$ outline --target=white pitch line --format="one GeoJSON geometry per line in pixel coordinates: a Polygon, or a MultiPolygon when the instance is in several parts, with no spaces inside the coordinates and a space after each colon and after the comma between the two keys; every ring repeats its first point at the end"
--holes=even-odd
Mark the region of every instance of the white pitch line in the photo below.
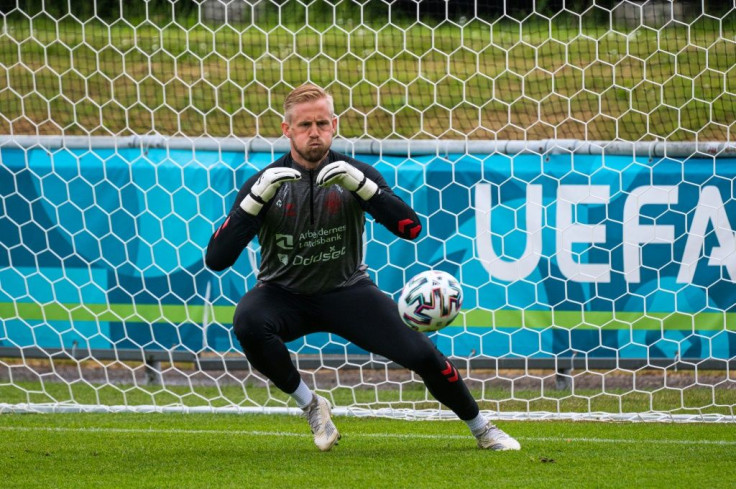
{"type": "MultiPolygon", "coordinates": [[[[278,437],[298,437],[311,438],[312,434],[304,433],[246,430],[201,430],[125,428],[82,428],[48,427],[41,426],[35,427],[0,426],[0,431],[28,431],[102,433],[153,434],[157,435],[176,434],[192,435],[255,436],[278,437]]],[[[736,446],[736,441],[726,440],[716,440],[630,439],[580,437],[527,437],[521,436],[517,439],[524,441],[539,442],[599,443],[608,444],[620,443],[633,444],[676,445],[709,445],[736,446]]],[[[471,435],[441,435],[414,433],[350,433],[349,438],[385,438],[408,439],[469,439],[471,435]]]]}

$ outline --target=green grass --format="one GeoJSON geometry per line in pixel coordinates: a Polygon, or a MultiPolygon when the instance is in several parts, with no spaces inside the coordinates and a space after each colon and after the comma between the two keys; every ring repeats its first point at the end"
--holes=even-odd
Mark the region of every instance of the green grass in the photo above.
{"type": "Polygon", "coordinates": [[[309,80],[330,88],[341,116],[340,135],[347,137],[369,137],[541,139],[548,138],[603,139],[731,140],[736,118],[736,51],[734,17],[702,18],[689,24],[673,24],[660,29],[624,28],[609,33],[603,25],[572,15],[559,15],[551,20],[536,16],[520,24],[507,20],[491,24],[475,19],[465,24],[429,26],[371,18],[362,23],[307,24],[286,20],[284,24],[253,23],[214,26],[148,21],[104,23],[98,19],[56,21],[43,15],[32,19],[15,12],[0,22],[0,133],[31,134],[160,134],[198,136],[280,136],[281,101],[290,88],[309,80]]]}
{"type": "Polygon", "coordinates": [[[324,454],[313,446],[305,420],[290,416],[245,415],[107,414],[7,415],[0,415],[0,468],[3,488],[90,487],[228,487],[269,488],[292,487],[348,488],[547,487],[645,487],[650,488],[731,487],[736,474],[736,425],[703,424],[663,424],[556,422],[504,422],[499,425],[522,442],[521,452],[494,453],[478,450],[464,425],[458,421],[436,422],[336,417],[336,423],[344,436],[338,446],[324,454]]]}

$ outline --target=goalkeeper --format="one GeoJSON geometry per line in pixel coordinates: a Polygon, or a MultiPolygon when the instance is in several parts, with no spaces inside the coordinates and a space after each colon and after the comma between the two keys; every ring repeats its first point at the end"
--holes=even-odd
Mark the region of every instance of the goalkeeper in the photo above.
{"type": "Polygon", "coordinates": [[[519,450],[519,443],[482,416],[478,406],[455,368],[424,334],[416,332],[404,325],[391,298],[379,290],[367,274],[362,255],[365,212],[396,235],[406,239],[416,239],[422,227],[415,212],[392,192],[379,172],[371,166],[330,150],[337,126],[332,97],[320,87],[307,84],[292,91],[285,99],[282,132],[290,141],[290,151],[245,182],[229,214],[210,239],[206,256],[206,265],[217,272],[233,265],[244,248],[257,234],[261,247],[261,261],[257,284],[242,297],[236,308],[233,321],[234,331],[251,365],[291,397],[305,413],[318,448],[324,451],[330,450],[341,436],[332,421],[329,401],[310,390],[300,376],[284,343],[314,332],[327,332],[339,335],[361,348],[385,357],[417,373],[433,396],[466,422],[481,448],[496,450],[519,450]]]}

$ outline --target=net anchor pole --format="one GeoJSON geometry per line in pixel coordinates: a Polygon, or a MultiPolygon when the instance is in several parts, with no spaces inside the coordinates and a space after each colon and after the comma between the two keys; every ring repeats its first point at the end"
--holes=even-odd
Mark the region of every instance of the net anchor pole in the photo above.
{"type": "Polygon", "coordinates": [[[160,386],[163,384],[163,378],[161,370],[161,361],[156,359],[152,356],[146,355],[144,358],[145,371],[146,377],[146,381],[147,385],[151,385],[160,386]]]}
{"type": "MultiPolygon", "coordinates": [[[[207,283],[203,305],[202,332],[202,351],[209,351],[208,332],[210,324],[210,310],[212,306],[210,299],[211,293],[211,283],[209,280],[207,283]]],[[[214,319],[214,309],[212,312],[212,316],[214,319]]]]}
{"type": "Polygon", "coordinates": [[[556,390],[561,391],[570,390],[572,386],[572,373],[574,369],[573,362],[575,357],[575,353],[569,358],[569,365],[563,365],[563,362],[558,357],[558,364],[555,378],[556,384],[556,390]]]}

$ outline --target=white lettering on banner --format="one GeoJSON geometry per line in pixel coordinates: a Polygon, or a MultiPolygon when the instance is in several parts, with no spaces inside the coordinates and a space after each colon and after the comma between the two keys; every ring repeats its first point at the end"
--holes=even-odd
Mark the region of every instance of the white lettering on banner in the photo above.
{"type": "MultiPolygon", "coordinates": [[[[562,274],[570,280],[578,282],[606,283],[611,281],[611,263],[579,263],[573,256],[573,244],[579,243],[594,244],[607,242],[606,223],[588,224],[573,222],[573,205],[607,205],[610,201],[610,190],[608,186],[592,185],[560,185],[557,190],[556,215],[556,260],[562,274]]],[[[503,259],[497,255],[493,247],[491,229],[492,217],[490,184],[477,184],[475,188],[476,232],[476,245],[478,258],[490,277],[510,282],[525,279],[536,269],[542,254],[542,185],[527,185],[526,206],[526,230],[516,229],[526,234],[526,244],[520,258],[513,260],[503,259]]],[[[691,283],[700,259],[707,255],[709,266],[725,267],[731,281],[736,283],[736,234],[731,226],[720,191],[716,186],[704,186],[701,190],[692,221],[687,232],[687,239],[677,279],[678,283],[691,283]],[[708,255],[705,248],[705,238],[710,224],[718,242],[708,255]]],[[[646,205],[674,206],[678,204],[678,186],[643,186],[632,190],[625,199],[622,219],[623,247],[605,247],[612,250],[623,249],[624,276],[627,282],[638,283],[641,279],[642,246],[664,244],[672,246],[675,240],[675,229],[674,225],[642,224],[640,220],[642,207],[646,205]]]]}
{"type": "Polygon", "coordinates": [[[491,188],[489,184],[479,184],[475,186],[476,236],[479,259],[491,277],[510,282],[520,280],[532,273],[537,266],[542,253],[542,185],[527,185],[526,216],[526,245],[521,257],[514,261],[507,261],[502,259],[496,254],[492,244],[491,233],[491,188]]]}
{"type": "Polygon", "coordinates": [[[624,203],[623,230],[623,241],[624,275],[627,282],[640,283],[641,251],[641,245],[648,244],[670,244],[674,242],[675,228],[671,225],[644,225],[640,223],[640,211],[642,206],[651,204],[668,205],[674,205],[678,203],[677,186],[643,186],[632,190],[624,203]]]}
{"type": "Polygon", "coordinates": [[[605,224],[594,225],[573,223],[573,206],[580,204],[608,204],[610,190],[609,186],[594,185],[590,186],[580,185],[560,185],[557,194],[556,232],[557,262],[561,272],[572,280],[578,282],[610,282],[610,263],[602,264],[587,264],[577,262],[573,256],[573,243],[606,243],[606,229],[605,224]]]}
{"type": "Polygon", "coordinates": [[[690,228],[677,279],[678,283],[688,283],[692,282],[698,261],[702,256],[700,251],[704,252],[705,237],[707,233],[708,223],[712,224],[719,246],[712,248],[708,262],[710,266],[725,266],[731,281],[736,283],[736,237],[730,224],[720,192],[717,187],[707,186],[701,189],[699,201],[690,228]]]}

